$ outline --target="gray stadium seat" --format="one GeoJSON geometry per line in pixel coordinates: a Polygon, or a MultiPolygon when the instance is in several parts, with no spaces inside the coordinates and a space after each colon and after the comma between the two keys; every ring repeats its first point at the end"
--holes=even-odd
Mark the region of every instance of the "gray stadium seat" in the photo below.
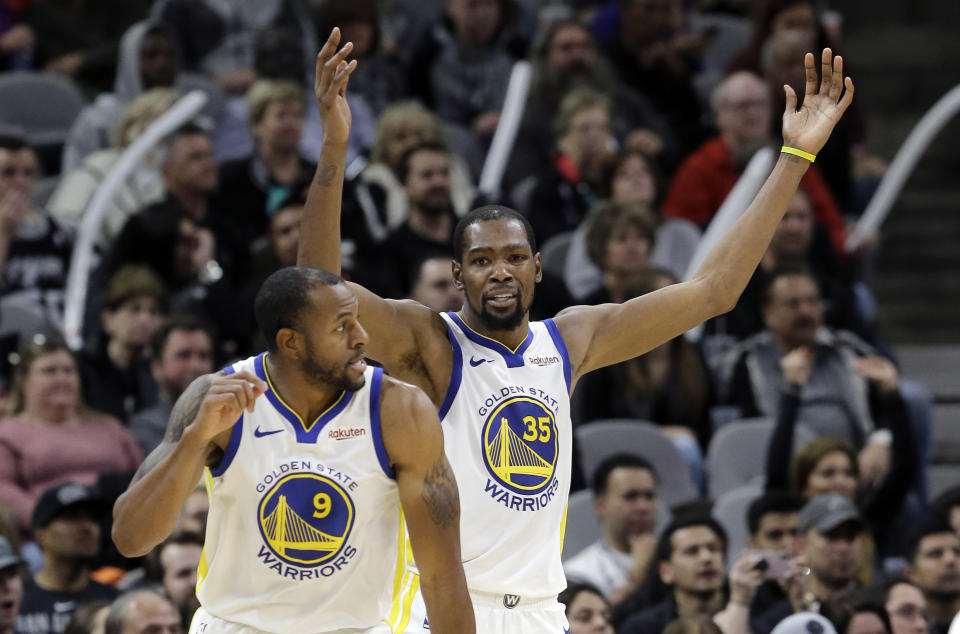
{"type": "Polygon", "coordinates": [[[86,103],[84,96],[72,81],[51,73],[17,73],[0,74],[0,119],[3,124],[16,126],[22,129],[29,143],[35,146],[63,144],[72,123],[86,103]]]}
{"type": "Polygon", "coordinates": [[[960,464],[956,464],[942,465],[931,465],[927,467],[927,474],[929,485],[929,500],[933,500],[947,489],[960,485],[960,464]]]}
{"type": "MultiPolygon", "coordinates": [[[[716,498],[764,474],[768,447],[773,428],[773,420],[766,418],[740,420],[724,425],[715,432],[707,450],[706,465],[709,496],[716,498]]],[[[807,427],[799,424],[795,431],[793,447],[795,451],[817,436],[807,427]]]]}
{"type": "Polygon", "coordinates": [[[933,421],[931,451],[931,462],[936,463],[960,463],[960,404],[935,404],[933,411],[933,421]]]}
{"type": "Polygon", "coordinates": [[[567,561],[602,536],[602,529],[594,511],[592,490],[582,490],[570,494],[567,511],[562,558],[567,561]]]}
{"type": "Polygon", "coordinates": [[[542,260],[543,269],[557,276],[562,278],[567,255],[573,238],[574,232],[568,231],[556,235],[549,239],[540,249],[542,260]]]}
{"type": "Polygon", "coordinates": [[[622,452],[636,454],[648,460],[657,471],[659,478],[658,495],[664,508],[699,497],[693,484],[687,462],[669,439],[659,431],[658,427],[648,422],[629,420],[603,420],[582,425],[575,431],[578,441],[583,471],[588,479],[603,459],[611,455],[622,452]]]}
{"type": "Polygon", "coordinates": [[[731,566],[742,549],[746,547],[748,534],[747,517],[747,511],[751,503],[764,492],[761,484],[754,483],[739,486],[728,491],[718,498],[714,504],[712,511],[712,515],[726,530],[728,538],[727,565],[731,566]]]}

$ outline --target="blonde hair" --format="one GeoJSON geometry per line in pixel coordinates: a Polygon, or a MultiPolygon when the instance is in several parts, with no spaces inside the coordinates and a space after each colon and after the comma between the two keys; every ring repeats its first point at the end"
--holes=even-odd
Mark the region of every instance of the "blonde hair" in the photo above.
{"type": "Polygon", "coordinates": [[[155,119],[168,110],[181,96],[181,92],[175,88],[161,87],[148,90],[132,101],[125,109],[116,128],[114,142],[117,148],[124,148],[133,143],[155,119]]]}
{"type": "Polygon", "coordinates": [[[609,114],[611,106],[610,100],[606,95],[586,86],[582,86],[573,89],[565,95],[560,104],[554,122],[555,133],[560,137],[566,135],[572,123],[573,118],[582,111],[594,107],[601,107],[609,114]]]}
{"type": "Polygon", "coordinates": [[[304,98],[303,87],[291,80],[260,79],[253,83],[246,96],[246,104],[249,120],[252,125],[256,125],[261,121],[270,105],[279,102],[296,100],[301,102],[304,98]]]}
{"type": "Polygon", "coordinates": [[[400,128],[406,126],[423,128],[427,135],[420,141],[446,144],[439,119],[431,112],[415,101],[405,101],[390,106],[384,110],[379,118],[375,137],[371,152],[371,163],[387,163],[387,145],[391,136],[400,128]]]}
{"type": "MultiPolygon", "coordinates": [[[[48,355],[63,351],[69,354],[76,367],[76,357],[63,339],[58,336],[48,336],[40,334],[25,342],[19,348],[14,369],[12,386],[9,400],[5,407],[5,415],[16,415],[24,412],[26,407],[24,389],[26,378],[33,364],[39,359],[48,355]]],[[[82,402],[78,399],[77,413],[87,411],[82,402]]]]}

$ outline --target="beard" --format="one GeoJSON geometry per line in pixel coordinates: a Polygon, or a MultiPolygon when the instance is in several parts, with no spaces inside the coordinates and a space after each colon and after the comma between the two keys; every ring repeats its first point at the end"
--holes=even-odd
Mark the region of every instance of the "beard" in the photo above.
{"type": "Polygon", "coordinates": [[[308,348],[306,358],[300,360],[299,369],[302,375],[308,383],[317,386],[324,386],[331,385],[341,390],[348,391],[357,391],[365,385],[365,378],[361,375],[355,382],[347,375],[345,365],[339,365],[335,362],[325,363],[314,356],[312,349],[308,348]]]}
{"type": "Polygon", "coordinates": [[[523,295],[518,295],[516,307],[511,313],[505,316],[497,316],[488,311],[484,302],[479,310],[467,299],[475,313],[477,313],[481,322],[486,329],[492,331],[500,331],[511,330],[520,326],[529,310],[529,306],[524,306],[523,295]]]}

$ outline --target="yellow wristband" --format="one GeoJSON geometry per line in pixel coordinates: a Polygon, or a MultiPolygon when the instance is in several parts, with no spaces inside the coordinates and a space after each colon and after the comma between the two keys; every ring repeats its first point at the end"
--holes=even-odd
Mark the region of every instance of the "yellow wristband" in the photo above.
{"type": "Polygon", "coordinates": [[[816,160],[816,155],[807,152],[802,150],[784,145],[781,149],[781,152],[791,154],[805,159],[812,163],[816,160]]]}

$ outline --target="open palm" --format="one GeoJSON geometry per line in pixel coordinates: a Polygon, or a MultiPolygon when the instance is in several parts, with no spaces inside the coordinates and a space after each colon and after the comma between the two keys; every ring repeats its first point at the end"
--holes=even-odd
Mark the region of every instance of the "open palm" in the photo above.
{"type": "Polygon", "coordinates": [[[334,28],[318,54],[316,62],[314,90],[318,105],[325,141],[347,144],[352,123],[352,116],[346,97],[346,88],[350,76],[357,66],[357,60],[347,62],[346,58],[354,47],[350,41],[337,51],[341,36],[339,28],[334,28]]]}
{"type": "Polygon", "coordinates": [[[783,136],[785,145],[799,149],[816,155],[827,141],[834,127],[852,101],[854,90],[853,82],[849,77],[843,78],[843,59],[839,56],[833,56],[832,51],[828,48],[822,51],[820,84],[818,89],[818,78],[813,54],[807,53],[804,60],[806,81],[804,98],[801,108],[797,111],[797,95],[790,86],[785,86],[786,106],[783,118],[783,136]]]}

